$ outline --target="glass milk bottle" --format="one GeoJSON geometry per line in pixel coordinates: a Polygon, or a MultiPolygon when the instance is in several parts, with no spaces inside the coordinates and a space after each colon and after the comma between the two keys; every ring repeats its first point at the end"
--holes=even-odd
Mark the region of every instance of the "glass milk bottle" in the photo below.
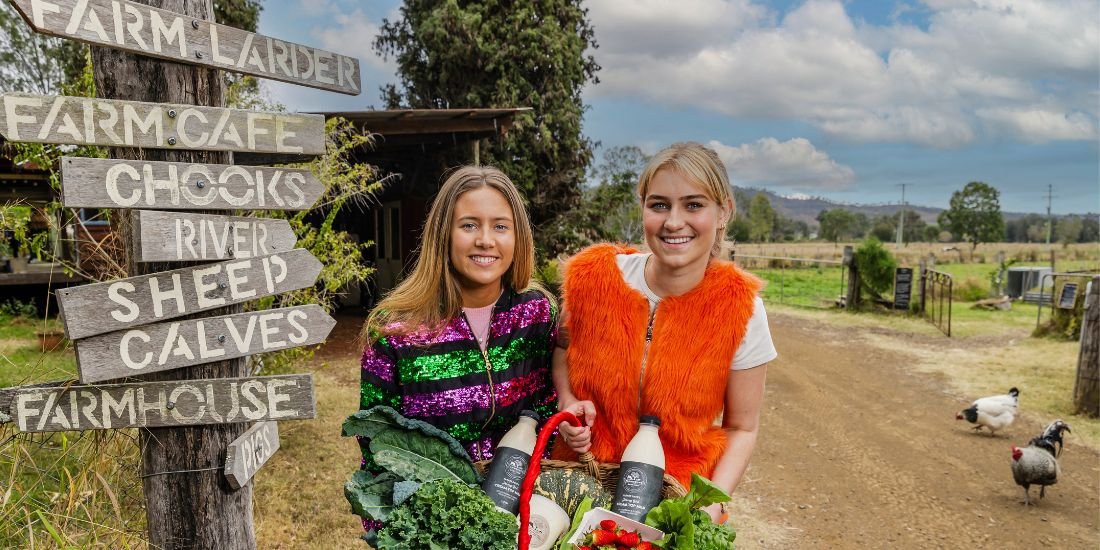
{"type": "Polygon", "coordinates": [[[641,416],[638,431],[628,444],[623,454],[620,467],[620,476],[612,506],[612,511],[639,522],[644,522],[646,514],[661,501],[665,460],[663,449],[658,433],[660,421],[656,416],[641,416]]]}
{"type": "Polygon", "coordinates": [[[540,418],[535,411],[523,410],[516,425],[504,435],[497,447],[482,487],[498,507],[513,514],[517,513],[521,486],[537,439],[536,426],[540,418]]]}

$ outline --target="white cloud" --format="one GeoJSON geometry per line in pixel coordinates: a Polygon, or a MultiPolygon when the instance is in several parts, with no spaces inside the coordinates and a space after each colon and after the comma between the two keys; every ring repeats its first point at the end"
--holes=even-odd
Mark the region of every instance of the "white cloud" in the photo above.
{"type": "Polygon", "coordinates": [[[773,138],[763,138],[754,143],[737,146],[730,146],[713,140],[708,143],[719,155],[725,165],[734,185],[743,186],[760,185],[795,189],[807,191],[833,191],[847,188],[855,182],[855,173],[851,168],[839,163],[817,148],[809,141],[803,138],[796,138],[781,142],[773,138]]]}
{"type": "Polygon", "coordinates": [[[588,6],[600,48],[594,53],[604,69],[599,73],[602,83],[588,92],[608,96],[636,96],[672,106],[698,107],[733,117],[796,119],[815,125],[830,134],[848,140],[916,143],[936,147],[956,147],[980,139],[1089,139],[1081,127],[1095,127],[1099,113],[1093,92],[1100,73],[1100,29],[1094,0],[926,0],[924,10],[930,10],[926,29],[898,23],[882,26],[853,22],[840,0],[809,0],[782,17],[746,0],[693,0],[691,8],[658,6],[653,1],[593,0],[588,6]],[[1028,111],[1051,96],[1063,111],[1050,113],[1065,121],[1062,130],[1031,133],[1035,124],[989,124],[1006,117],[987,113],[1028,111]]]}
{"type": "Polygon", "coordinates": [[[361,64],[392,74],[396,72],[396,65],[393,60],[387,61],[373,51],[373,44],[380,31],[380,22],[373,21],[360,10],[349,13],[341,13],[334,16],[331,21],[327,21],[325,26],[313,29],[312,34],[318,41],[321,48],[358,58],[361,64]]]}
{"type": "Polygon", "coordinates": [[[998,131],[1021,136],[1025,141],[1040,142],[1059,140],[1085,140],[1097,138],[1097,129],[1093,119],[1082,113],[1066,113],[1060,110],[1049,110],[1041,108],[1031,108],[1015,109],[1000,108],[996,109],[979,109],[976,114],[990,127],[998,131]]]}

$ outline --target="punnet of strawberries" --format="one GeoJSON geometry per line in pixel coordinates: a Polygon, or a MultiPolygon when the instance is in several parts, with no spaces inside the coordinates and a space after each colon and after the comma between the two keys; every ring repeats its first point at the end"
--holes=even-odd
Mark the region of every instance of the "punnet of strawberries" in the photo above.
{"type": "Polygon", "coordinates": [[[599,522],[599,526],[586,534],[583,543],[578,546],[578,550],[617,550],[626,549],[649,550],[657,550],[657,547],[649,542],[642,540],[638,532],[624,529],[619,527],[614,520],[606,519],[599,522]]]}

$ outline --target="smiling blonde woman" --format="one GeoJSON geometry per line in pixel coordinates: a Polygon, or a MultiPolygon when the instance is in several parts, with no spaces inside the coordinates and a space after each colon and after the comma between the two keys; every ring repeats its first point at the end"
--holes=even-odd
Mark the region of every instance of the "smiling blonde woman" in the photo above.
{"type": "MultiPolygon", "coordinates": [[[[567,263],[564,282],[563,331],[554,358],[554,377],[562,409],[585,417],[585,428],[560,425],[563,442],[553,449],[553,457],[573,461],[578,452],[591,451],[599,461],[618,463],[643,414],[660,417],[660,436],[666,456],[666,471],[687,487],[693,472],[709,478],[729,493],[739,484],[755,446],[768,362],[776,357],[762,301],[757,295],[762,283],[730,262],[718,259],[726,225],[736,210],[725,168],[714,151],[694,142],[670,145],[650,159],[640,178],[638,189],[646,242],[651,252],[645,254],[624,246],[601,244],[584,250],[567,263]]],[[[707,510],[715,520],[721,518],[718,505],[707,510]]]]}

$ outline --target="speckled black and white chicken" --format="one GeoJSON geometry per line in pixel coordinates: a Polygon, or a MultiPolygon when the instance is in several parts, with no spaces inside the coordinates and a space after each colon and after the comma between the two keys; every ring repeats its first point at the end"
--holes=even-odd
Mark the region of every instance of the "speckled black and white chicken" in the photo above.
{"type": "Polygon", "coordinates": [[[995,435],[996,431],[1010,426],[1014,421],[1018,411],[1018,402],[1019,391],[1016,387],[1012,387],[1007,394],[984,397],[975,400],[969,407],[957,413],[956,418],[960,420],[964,419],[975,425],[974,429],[979,430],[984,427],[990,430],[991,435],[995,435]]]}
{"type": "Polygon", "coordinates": [[[1057,459],[1061,452],[1063,445],[1062,432],[1071,432],[1069,425],[1059,419],[1048,425],[1041,435],[1032,439],[1027,447],[1022,449],[1012,445],[1012,471],[1015,482],[1025,490],[1025,499],[1022,504],[1030,505],[1029,489],[1031,485],[1040,485],[1040,499],[1045,496],[1045,486],[1056,484],[1060,473],[1060,467],[1057,459]]]}

